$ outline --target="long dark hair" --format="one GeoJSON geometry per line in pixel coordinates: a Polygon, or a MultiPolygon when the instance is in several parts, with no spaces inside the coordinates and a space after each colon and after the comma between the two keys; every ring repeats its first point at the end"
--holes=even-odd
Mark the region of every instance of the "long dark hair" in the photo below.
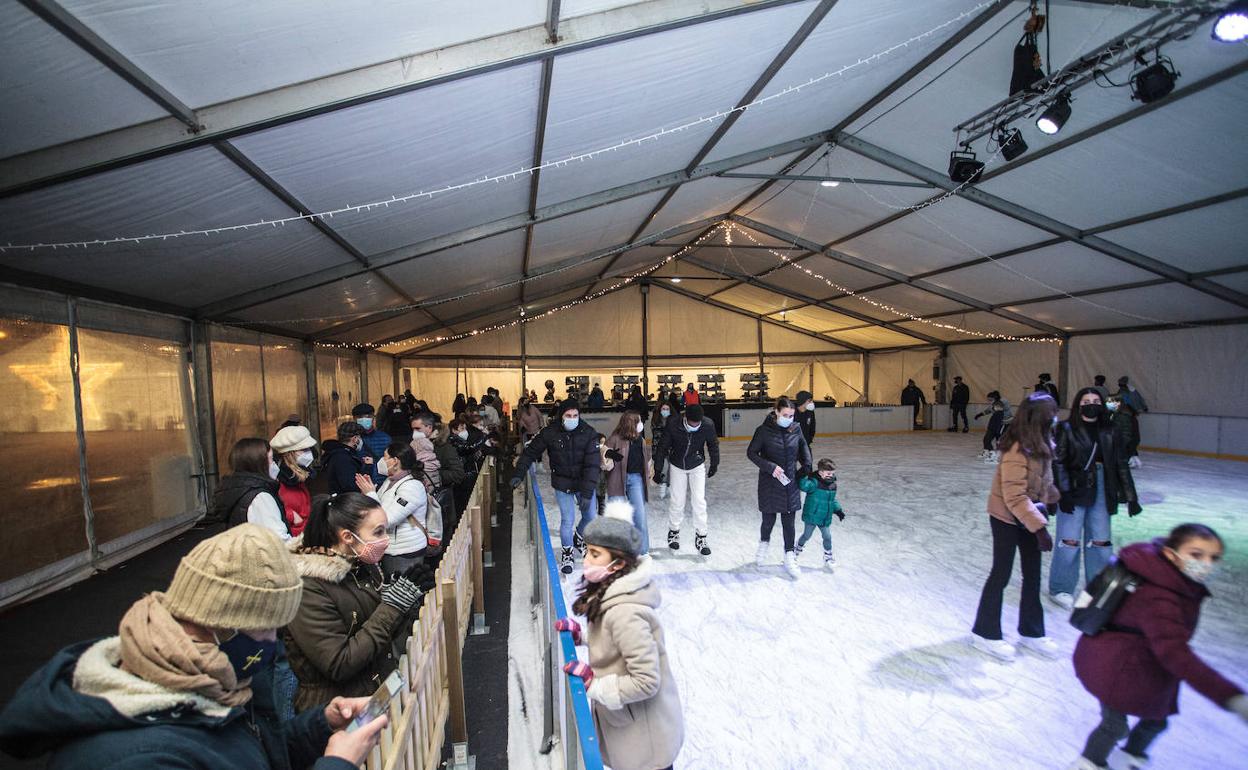
{"type": "Polygon", "coordinates": [[[1054,418],[1057,413],[1057,405],[1053,398],[1046,393],[1032,393],[1023,400],[1013,420],[1007,428],[999,441],[999,449],[1004,454],[1016,445],[1029,457],[1051,461],[1053,454],[1052,427],[1054,418]]]}
{"type": "Polygon", "coordinates": [[[611,555],[612,559],[623,562],[623,567],[598,583],[590,583],[583,581],[584,588],[573,604],[572,608],[575,613],[582,615],[591,623],[596,622],[600,619],[603,611],[601,606],[607,590],[616,580],[634,571],[638,564],[638,557],[608,548],[603,548],[611,555]]]}
{"type": "Polygon", "coordinates": [[[793,400],[786,396],[782,395],[777,398],[773,408],[777,415],[778,415],[781,410],[787,408],[792,408],[796,410],[796,405],[793,400]]]}
{"type": "Polygon", "coordinates": [[[1071,409],[1067,421],[1073,426],[1077,425],[1090,427],[1094,425],[1099,427],[1108,425],[1110,421],[1108,409],[1103,409],[1099,418],[1093,422],[1084,421],[1080,411],[1080,405],[1084,395],[1093,394],[1100,398],[1103,406],[1105,401],[1097,389],[1093,387],[1085,387],[1076,392],[1071,402],[1071,409]]]}
{"type": "Polygon", "coordinates": [[[358,492],[346,492],[334,496],[320,495],[313,500],[309,518],[302,535],[304,547],[334,548],[339,542],[338,532],[344,529],[353,533],[357,533],[364,518],[376,508],[381,507],[378,502],[358,492]]]}
{"type": "Polygon", "coordinates": [[[398,461],[401,468],[405,470],[411,471],[418,466],[422,465],[418,459],[414,450],[409,443],[400,441],[394,441],[390,443],[385,451],[393,458],[398,461]]]}
{"type": "Polygon", "coordinates": [[[630,410],[626,410],[621,416],[613,433],[630,442],[638,437],[638,424],[641,419],[639,412],[630,410]]]}
{"type": "Polygon", "coordinates": [[[268,442],[261,438],[249,438],[238,439],[231,449],[229,456],[229,464],[233,473],[248,473],[257,474],[268,478],[269,471],[268,460],[270,446],[268,442]]]}

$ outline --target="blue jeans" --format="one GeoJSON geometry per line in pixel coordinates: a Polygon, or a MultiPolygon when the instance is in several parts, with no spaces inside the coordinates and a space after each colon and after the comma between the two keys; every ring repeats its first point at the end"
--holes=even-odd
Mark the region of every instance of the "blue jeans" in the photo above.
{"type": "MultiPolygon", "coordinates": [[[[560,531],[560,538],[562,547],[573,547],[573,528],[580,508],[577,493],[555,490],[556,498],[561,514],[560,531]]],[[[596,491],[591,497],[587,510],[582,513],[579,521],[575,526],[576,534],[582,534],[587,523],[596,517],[596,491]]]]}
{"type": "Polygon", "coordinates": [[[804,547],[807,542],[811,537],[815,529],[818,528],[822,537],[824,550],[828,552],[832,551],[832,538],[829,526],[817,527],[813,524],[806,522],[804,525],[804,530],[798,541],[799,546],[804,547]]]}
{"type": "Polygon", "coordinates": [[[616,496],[609,497],[608,501],[627,500],[633,508],[633,518],[634,526],[640,531],[642,544],[641,553],[645,554],[649,552],[648,524],[645,503],[645,479],[641,473],[627,473],[626,478],[626,497],[616,496]]]}
{"type": "Polygon", "coordinates": [[[1074,595],[1078,587],[1080,566],[1080,555],[1082,551],[1085,584],[1093,579],[1109,562],[1112,556],[1110,516],[1105,507],[1105,492],[1104,473],[1102,469],[1097,475],[1097,491],[1095,499],[1090,506],[1076,506],[1072,514],[1057,512],[1056,520],[1055,546],[1050,569],[1049,588],[1051,594],[1066,593],[1074,595]]]}

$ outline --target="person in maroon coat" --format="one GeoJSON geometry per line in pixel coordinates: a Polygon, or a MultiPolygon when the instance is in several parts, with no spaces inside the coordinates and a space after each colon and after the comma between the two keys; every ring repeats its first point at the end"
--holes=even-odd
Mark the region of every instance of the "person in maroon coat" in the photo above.
{"type": "Polygon", "coordinates": [[[1108,755],[1123,737],[1129,738],[1123,750],[1124,768],[1145,767],[1149,745],[1167,726],[1167,717],[1178,713],[1179,684],[1184,681],[1207,698],[1248,721],[1248,699],[1243,690],[1213,669],[1192,651],[1188,643],[1195,632],[1202,602],[1210,595],[1205,585],[1221,560],[1224,548],[1221,538],[1211,529],[1201,524],[1185,524],[1173,529],[1168,538],[1132,544],[1122,549],[1118,557],[1124,566],[1141,579],[1137,590],[1128,595],[1105,629],[1097,635],[1080,637],[1073,656],[1076,674],[1087,690],[1101,702],[1102,721],[1088,737],[1082,756],[1070,770],[1090,770],[1107,767],[1108,755]],[[1127,715],[1140,717],[1128,734],[1127,715]]]}

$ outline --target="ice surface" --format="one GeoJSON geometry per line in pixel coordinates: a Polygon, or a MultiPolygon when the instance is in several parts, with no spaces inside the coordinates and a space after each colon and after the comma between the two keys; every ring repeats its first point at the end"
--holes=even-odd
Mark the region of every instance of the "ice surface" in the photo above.
{"type": "MultiPolygon", "coordinates": [[[[1024,770],[1067,767],[1098,720],[1098,706],[1073,675],[1069,654],[1078,636],[1062,612],[1045,602],[1047,628],[1068,654],[1052,662],[1021,651],[1013,664],[999,663],[967,646],[980,588],[990,565],[990,534],[984,506],[993,468],[977,461],[978,436],[933,434],[816,439],[814,455],[837,460],[840,496],[848,518],[832,525],[837,571],[825,572],[817,533],[800,560],[803,576],[794,582],[782,572],[779,524],[772,538],[770,563],[761,569],[751,564],[758,537],[754,466],[744,458],[745,442],[723,442],[720,474],[707,482],[713,556],[691,555],[692,526],[687,517],[679,554],[665,548],[666,500],[650,500],[650,537],[661,578],[666,643],[684,704],[686,741],[676,767],[686,770],[989,768],[1024,770]]],[[[1114,517],[1116,546],[1163,534],[1176,524],[1193,519],[1212,525],[1227,541],[1228,557],[1212,588],[1193,647],[1204,659],[1241,686],[1248,683],[1248,465],[1146,452],[1135,476],[1146,512],[1138,518],[1114,517]]],[[[1248,768],[1248,726],[1184,685],[1180,713],[1152,750],[1156,768],[1248,768]]],[[[513,614],[512,665],[536,670],[533,636],[513,614]]],[[[1003,622],[1008,640],[1016,636],[1018,574],[1006,594],[1003,622]]],[[[528,578],[514,578],[518,609],[527,610],[528,578]]],[[[559,516],[543,477],[547,510],[559,516]]],[[[536,688],[527,694],[530,717],[535,713],[536,688]]],[[[513,753],[514,767],[528,767],[528,759],[513,753]]],[[[528,542],[518,517],[516,543],[528,542]]],[[[523,731],[513,707],[513,735],[523,731]]],[[[569,598],[576,584],[564,581],[569,598]]]]}

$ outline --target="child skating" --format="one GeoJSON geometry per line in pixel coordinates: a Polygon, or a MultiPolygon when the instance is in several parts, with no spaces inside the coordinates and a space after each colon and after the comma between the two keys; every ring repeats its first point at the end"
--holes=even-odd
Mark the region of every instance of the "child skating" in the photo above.
{"type": "Polygon", "coordinates": [[[815,473],[804,476],[799,481],[799,489],[806,494],[802,515],[804,530],[794,549],[796,557],[800,557],[805,545],[817,527],[821,535],[823,543],[825,568],[831,569],[835,566],[830,528],[833,515],[843,522],[845,516],[837,497],[836,465],[830,458],[822,458],[817,463],[815,473]]]}

